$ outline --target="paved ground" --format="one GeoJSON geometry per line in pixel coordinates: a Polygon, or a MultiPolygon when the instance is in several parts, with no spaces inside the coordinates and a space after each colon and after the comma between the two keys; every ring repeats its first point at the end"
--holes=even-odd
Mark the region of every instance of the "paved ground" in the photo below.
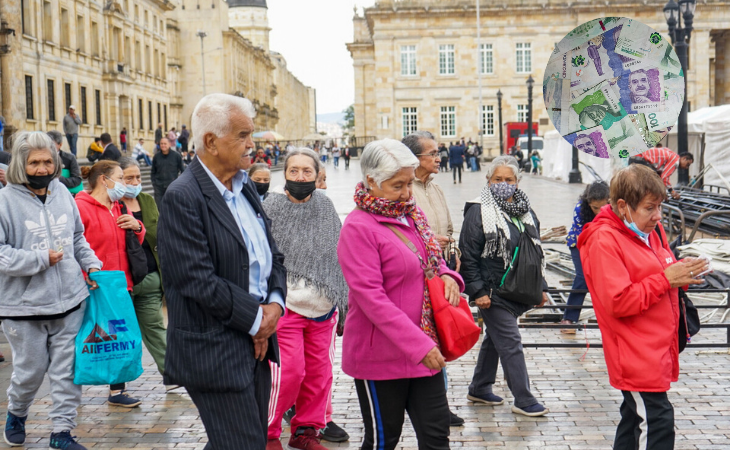
{"type": "MultiPolygon", "coordinates": [[[[511,397],[503,380],[499,378],[494,392],[505,396],[507,404],[497,407],[476,406],[466,401],[466,392],[476,360],[478,346],[459,361],[449,365],[450,386],[449,397],[452,409],[466,419],[466,426],[452,429],[452,447],[523,449],[610,449],[619,414],[620,393],[609,387],[601,349],[524,349],[535,395],[552,410],[548,417],[533,419],[510,413],[511,397]]],[[[129,391],[145,400],[141,407],[131,410],[106,405],[107,388],[87,386],[79,413],[79,426],[75,433],[88,448],[111,449],[202,449],[207,441],[195,407],[185,393],[166,394],[149,355],[145,352],[145,373],[141,378],[129,384],[129,391]]],[[[675,407],[678,449],[730,449],[730,355],[687,350],[681,357],[681,376],[669,395],[675,407]]],[[[544,226],[568,225],[573,205],[582,188],[526,176],[521,185],[527,192],[544,226]]],[[[362,436],[362,425],[353,381],[339,370],[339,352],[335,375],[334,420],[345,427],[351,436],[350,443],[327,445],[331,448],[359,448],[362,436]]],[[[453,185],[447,174],[439,174],[438,180],[446,192],[458,230],[464,201],[476,197],[483,183],[483,173],[466,172],[461,185],[453,185]]],[[[39,393],[28,420],[28,448],[47,448],[50,429],[47,412],[51,405],[46,382],[39,393]]],[[[344,215],[352,209],[352,188],[361,175],[355,161],[349,172],[328,166],[329,195],[334,199],[339,213],[344,215]]],[[[561,342],[567,340],[584,342],[587,336],[566,337],[552,330],[524,330],[523,342],[561,342]]],[[[0,411],[6,406],[5,389],[8,384],[12,368],[10,361],[0,364],[0,411]]],[[[401,448],[416,449],[417,445],[412,428],[406,423],[401,448]]],[[[693,341],[723,340],[722,334],[702,331],[693,341]]],[[[597,331],[589,331],[587,337],[593,342],[599,341],[597,331]]],[[[9,360],[9,346],[2,340],[0,348],[9,360]]],[[[274,173],[274,184],[283,183],[283,175],[274,173]]]]}

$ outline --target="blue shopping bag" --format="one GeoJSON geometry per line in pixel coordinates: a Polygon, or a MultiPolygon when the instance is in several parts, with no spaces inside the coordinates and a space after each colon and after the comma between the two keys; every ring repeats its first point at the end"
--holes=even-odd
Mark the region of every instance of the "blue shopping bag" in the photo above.
{"type": "Polygon", "coordinates": [[[121,271],[97,271],[88,275],[90,279],[97,282],[99,288],[90,292],[82,325],[75,341],[75,372],[74,383],[78,385],[102,385],[122,383],[137,379],[142,373],[142,344],[141,333],[132,301],[127,289],[126,275],[121,271]]]}

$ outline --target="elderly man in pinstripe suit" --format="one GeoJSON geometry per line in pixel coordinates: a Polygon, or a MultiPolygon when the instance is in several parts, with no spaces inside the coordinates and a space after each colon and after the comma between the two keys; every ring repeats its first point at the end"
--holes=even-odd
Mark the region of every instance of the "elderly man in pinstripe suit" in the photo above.
{"type": "Polygon", "coordinates": [[[271,382],[269,361],[279,362],[275,331],[278,320],[283,313],[286,294],[286,274],[283,259],[271,236],[271,224],[262,207],[254,185],[246,173],[251,160],[254,108],[249,100],[225,94],[211,94],[200,100],[193,113],[192,128],[197,156],[186,171],[169,187],[161,205],[158,229],[160,262],[169,313],[168,342],[164,379],[165,384],[178,384],[186,387],[198,409],[209,439],[206,450],[264,450],[267,443],[267,416],[271,382]]]}

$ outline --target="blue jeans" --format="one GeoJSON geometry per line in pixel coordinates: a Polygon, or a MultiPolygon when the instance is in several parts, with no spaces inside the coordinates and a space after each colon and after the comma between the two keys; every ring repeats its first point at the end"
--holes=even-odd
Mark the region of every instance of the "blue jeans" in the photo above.
{"type": "Polygon", "coordinates": [[[77,147],[78,135],[77,133],[75,134],[66,134],[66,137],[69,145],[69,149],[71,153],[75,156],[76,156],[77,152],[77,147]]]}
{"type": "MultiPolygon", "coordinates": [[[[575,268],[576,275],[572,287],[573,290],[584,290],[588,289],[584,276],[579,251],[575,246],[570,248],[572,258],[575,268]]],[[[586,295],[585,293],[571,293],[568,298],[567,305],[582,306],[586,295]]],[[[566,309],[564,315],[564,319],[574,322],[578,322],[580,315],[580,309],[566,309]]]]}
{"type": "Polygon", "coordinates": [[[471,156],[470,159],[471,170],[473,171],[477,171],[477,159],[475,156],[471,156]]]}
{"type": "Polygon", "coordinates": [[[149,166],[153,165],[149,157],[145,154],[141,154],[137,156],[136,160],[138,161],[142,159],[144,159],[144,160],[148,167],[149,166]]]}
{"type": "Polygon", "coordinates": [[[337,156],[332,157],[334,158],[334,167],[338,167],[339,163],[339,158],[341,157],[337,156]]]}
{"type": "Polygon", "coordinates": [[[0,136],[0,152],[4,151],[4,137],[1,133],[0,136]]]}

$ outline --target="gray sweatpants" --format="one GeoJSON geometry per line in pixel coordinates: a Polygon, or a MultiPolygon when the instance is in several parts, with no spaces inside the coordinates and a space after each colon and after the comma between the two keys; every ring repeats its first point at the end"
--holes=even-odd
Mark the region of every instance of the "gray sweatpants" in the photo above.
{"type": "Polygon", "coordinates": [[[75,339],[81,326],[86,305],[85,300],[78,310],[61,319],[36,321],[3,319],[2,327],[12,349],[13,369],[10,385],[7,391],[8,399],[8,411],[19,417],[27,416],[31,405],[46,373],[49,375],[52,405],[49,414],[53,424],[53,432],[71,431],[76,425],[75,420],[82,393],[81,386],[74,385],[75,339]]]}
{"type": "Polygon", "coordinates": [[[499,362],[501,358],[504,373],[508,386],[514,397],[514,405],[523,408],[538,403],[535,397],[531,394],[529,378],[527,371],[519,329],[517,325],[517,318],[507,310],[498,306],[493,306],[488,309],[479,309],[485,324],[485,336],[481,345],[477,363],[469,390],[469,394],[482,395],[492,392],[492,387],[495,382],[499,362]]]}

